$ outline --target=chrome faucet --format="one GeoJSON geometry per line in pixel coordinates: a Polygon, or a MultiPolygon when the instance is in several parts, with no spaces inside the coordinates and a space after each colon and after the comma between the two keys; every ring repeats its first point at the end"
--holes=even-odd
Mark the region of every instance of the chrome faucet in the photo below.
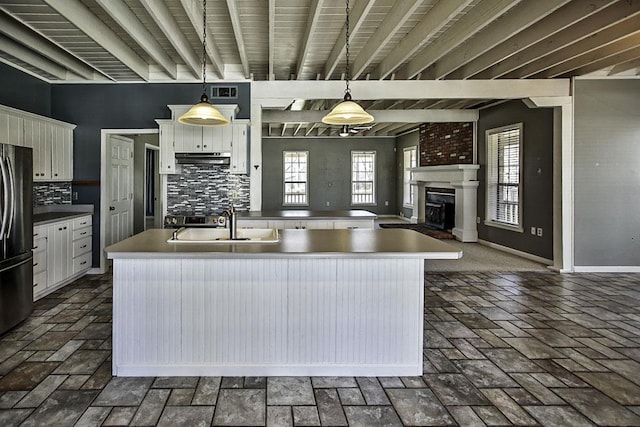
{"type": "Polygon", "coordinates": [[[228,218],[228,226],[230,230],[230,239],[233,240],[237,239],[237,224],[236,211],[235,209],[232,205],[231,208],[222,212],[221,215],[229,217],[228,218]]]}

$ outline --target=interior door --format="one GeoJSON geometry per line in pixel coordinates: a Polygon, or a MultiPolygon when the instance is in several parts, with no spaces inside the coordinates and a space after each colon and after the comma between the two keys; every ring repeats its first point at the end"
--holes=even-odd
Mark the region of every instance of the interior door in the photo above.
{"type": "Polygon", "coordinates": [[[113,244],[133,235],[133,140],[120,135],[109,135],[107,149],[108,156],[107,167],[107,176],[109,208],[107,222],[107,245],[113,244]]]}

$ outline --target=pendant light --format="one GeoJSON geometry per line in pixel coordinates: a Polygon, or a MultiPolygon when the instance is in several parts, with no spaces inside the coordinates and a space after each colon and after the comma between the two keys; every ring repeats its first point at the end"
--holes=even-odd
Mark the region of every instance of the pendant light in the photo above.
{"type": "Polygon", "coordinates": [[[350,78],[349,47],[349,0],[346,0],[346,18],[345,22],[346,30],[346,39],[345,43],[346,57],[346,72],[345,76],[346,88],[343,100],[330,111],[327,115],[322,118],[322,123],[333,125],[350,125],[370,123],[374,121],[374,117],[367,113],[359,104],[352,100],[349,86],[350,78]]]}
{"type": "Polygon", "coordinates": [[[202,72],[203,82],[202,87],[203,93],[199,102],[189,109],[186,113],[179,117],[178,121],[183,124],[201,126],[221,126],[230,124],[228,119],[224,116],[213,106],[208,101],[208,97],[206,93],[206,27],[207,15],[206,0],[203,0],[203,28],[202,51],[202,62],[203,60],[202,72]]]}

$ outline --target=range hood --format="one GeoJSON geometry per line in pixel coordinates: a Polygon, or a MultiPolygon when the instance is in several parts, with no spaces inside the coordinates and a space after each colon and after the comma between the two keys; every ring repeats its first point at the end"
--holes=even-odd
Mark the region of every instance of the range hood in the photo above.
{"type": "Polygon", "coordinates": [[[212,152],[208,153],[175,153],[176,162],[182,164],[205,164],[226,165],[230,165],[230,153],[222,152],[212,152]]]}

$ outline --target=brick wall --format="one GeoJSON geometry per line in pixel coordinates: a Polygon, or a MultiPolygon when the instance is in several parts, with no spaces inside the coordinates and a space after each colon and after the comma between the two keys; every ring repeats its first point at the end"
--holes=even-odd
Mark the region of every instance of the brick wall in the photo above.
{"type": "Polygon", "coordinates": [[[449,165],[454,164],[473,164],[473,125],[470,121],[466,123],[425,123],[421,124],[419,129],[420,155],[419,166],[449,165]]]}

